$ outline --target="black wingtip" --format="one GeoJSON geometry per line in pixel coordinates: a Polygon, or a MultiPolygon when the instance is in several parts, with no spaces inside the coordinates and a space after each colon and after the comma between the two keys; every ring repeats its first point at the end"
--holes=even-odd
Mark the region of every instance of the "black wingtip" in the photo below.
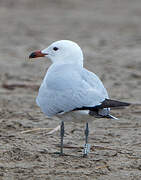
{"type": "Polygon", "coordinates": [[[76,108],[72,110],[74,111],[81,110],[91,110],[91,111],[105,108],[110,108],[123,107],[131,105],[131,103],[118,101],[116,100],[106,99],[102,102],[100,103],[102,104],[92,107],[88,107],[84,106],[80,108],[76,108]]]}
{"type": "Polygon", "coordinates": [[[130,103],[126,102],[116,101],[118,100],[105,99],[102,103],[101,105],[105,108],[108,107],[116,107],[127,106],[132,105],[130,103]]]}

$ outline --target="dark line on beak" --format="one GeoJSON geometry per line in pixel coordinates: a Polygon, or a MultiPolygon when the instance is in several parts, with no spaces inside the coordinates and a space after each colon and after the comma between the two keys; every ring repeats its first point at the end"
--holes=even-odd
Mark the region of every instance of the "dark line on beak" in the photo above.
{"type": "Polygon", "coordinates": [[[34,52],[30,54],[29,57],[30,58],[36,58],[36,53],[34,52]]]}

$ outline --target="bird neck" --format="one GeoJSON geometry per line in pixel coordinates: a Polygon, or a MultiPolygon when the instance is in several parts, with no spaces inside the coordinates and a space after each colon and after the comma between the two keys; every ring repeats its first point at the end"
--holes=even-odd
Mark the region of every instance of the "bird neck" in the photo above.
{"type": "Polygon", "coordinates": [[[81,67],[83,67],[83,56],[77,56],[73,57],[71,56],[67,56],[63,59],[59,59],[59,58],[54,61],[52,61],[54,65],[70,64],[73,65],[71,64],[77,65],[81,67]]]}

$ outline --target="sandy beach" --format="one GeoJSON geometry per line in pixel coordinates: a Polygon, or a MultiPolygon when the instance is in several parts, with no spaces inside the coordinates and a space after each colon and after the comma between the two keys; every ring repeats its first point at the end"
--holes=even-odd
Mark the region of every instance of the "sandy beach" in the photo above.
{"type": "Polygon", "coordinates": [[[135,103],[141,103],[141,0],[87,0],[53,0],[2,0],[0,3],[0,91],[0,179],[5,180],[100,180],[141,180],[141,105],[133,105],[127,108],[113,110],[110,112],[120,120],[96,119],[90,123],[90,132],[89,141],[92,146],[88,158],[82,158],[82,154],[84,142],[84,130],[85,124],[81,123],[75,124],[70,122],[65,124],[64,152],[68,155],[61,157],[53,153],[59,151],[60,135],[59,131],[51,135],[46,134],[60,123],[55,118],[47,118],[40,110],[35,101],[39,87],[46,72],[51,63],[48,59],[39,59],[29,61],[28,57],[31,52],[46,47],[56,40],[67,39],[77,42],[83,50],[85,59],[84,66],[95,73],[100,77],[108,91],[110,98],[135,103]],[[27,131],[35,128],[43,128],[36,131],[27,131]]]}

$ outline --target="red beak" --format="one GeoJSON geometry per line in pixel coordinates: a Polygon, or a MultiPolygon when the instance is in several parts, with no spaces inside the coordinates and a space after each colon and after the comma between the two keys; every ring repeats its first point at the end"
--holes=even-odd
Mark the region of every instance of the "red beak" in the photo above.
{"type": "Polygon", "coordinates": [[[47,53],[43,53],[40,51],[36,51],[32,53],[29,55],[30,60],[32,58],[44,57],[45,55],[49,55],[47,53]]]}

